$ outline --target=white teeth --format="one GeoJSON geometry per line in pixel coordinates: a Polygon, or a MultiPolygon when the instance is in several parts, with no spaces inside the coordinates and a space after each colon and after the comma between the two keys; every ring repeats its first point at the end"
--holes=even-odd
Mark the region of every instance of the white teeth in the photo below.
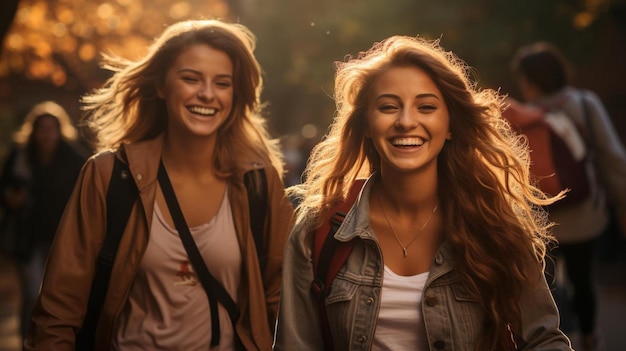
{"type": "Polygon", "coordinates": [[[391,140],[391,142],[394,146],[420,146],[425,142],[420,138],[398,138],[391,140]]]}
{"type": "Polygon", "coordinates": [[[210,116],[214,115],[216,113],[216,109],[212,108],[206,108],[197,106],[193,106],[188,108],[191,112],[203,115],[210,116]]]}

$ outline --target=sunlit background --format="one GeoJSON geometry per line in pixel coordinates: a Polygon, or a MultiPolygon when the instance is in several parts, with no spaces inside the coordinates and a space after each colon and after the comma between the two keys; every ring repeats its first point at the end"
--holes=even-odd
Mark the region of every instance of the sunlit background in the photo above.
{"type": "Polygon", "coordinates": [[[314,1],[296,0],[115,0],[107,1],[85,0],[2,0],[0,7],[0,25],[4,39],[0,59],[0,157],[4,152],[11,133],[32,104],[43,99],[56,99],[67,107],[78,122],[80,116],[79,97],[102,84],[109,74],[98,66],[102,52],[132,59],[142,54],[150,42],[167,25],[179,20],[205,18],[219,18],[244,24],[251,28],[258,37],[257,55],[264,69],[266,87],[263,98],[269,103],[267,113],[273,133],[284,138],[286,147],[305,149],[322,136],[334,113],[332,97],[333,62],[368,48],[372,43],[392,34],[418,35],[429,38],[440,38],[443,46],[459,55],[473,67],[480,87],[495,88],[516,97],[517,91],[510,78],[509,63],[516,47],[537,40],[547,40],[559,45],[571,60],[577,72],[574,83],[597,91],[607,105],[623,138],[626,127],[626,2],[605,0],[546,0],[540,1],[478,0],[389,0],[318,0],[314,1]]]}
{"type": "MultiPolygon", "coordinates": [[[[626,144],[626,0],[197,0],[0,0],[0,160],[4,159],[13,133],[31,106],[39,101],[53,99],[65,106],[77,124],[81,120],[79,97],[103,84],[110,74],[98,66],[103,53],[134,59],[143,53],[151,42],[168,24],[184,19],[218,18],[241,23],[251,28],[258,37],[257,56],[263,67],[265,86],[263,98],[268,103],[267,114],[272,133],[283,140],[288,172],[286,185],[297,182],[310,147],[322,137],[334,114],[333,87],[334,63],[368,48],[375,42],[394,34],[439,38],[446,49],[453,51],[473,67],[479,87],[498,89],[503,93],[520,98],[509,71],[510,60],[518,47],[539,40],[547,40],[559,46],[569,58],[575,70],[574,85],[594,90],[604,102],[622,139],[626,144]]],[[[606,290],[620,297],[603,301],[601,315],[608,316],[603,327],[607,337],[623,344],[623,290],[606,290]]],[[[21,349],[18,335],[2,335],[0,322],[0,350],[8,341],[17,350],[21,349]]],[[[0,280],[0,287],[4,284],[15,291],[14,282],[0,280]]],[[[610,280],[623,275],[623,271],[607,274],[610,280]]],[[[11,298],[3,295],[0,300],[7,301],[11,298]]]]}

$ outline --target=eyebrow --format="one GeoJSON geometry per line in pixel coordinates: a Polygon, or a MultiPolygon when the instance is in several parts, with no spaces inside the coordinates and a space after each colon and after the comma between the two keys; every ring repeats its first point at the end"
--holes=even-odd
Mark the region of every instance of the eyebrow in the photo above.
{"type": "MultiPolygon", "coordinates": [[[[415,96],[415,99],[422,98],[427,98],[431,97],[433,98],[440,99],[440,97],[432,93],[423,93],[415,96]]],[[[382,94],[378,96],[377,96],[376,100],[378,100],[382,98],[391,98],[396,99],[400,98],[396,95],[394,94],[382,94]]]]}

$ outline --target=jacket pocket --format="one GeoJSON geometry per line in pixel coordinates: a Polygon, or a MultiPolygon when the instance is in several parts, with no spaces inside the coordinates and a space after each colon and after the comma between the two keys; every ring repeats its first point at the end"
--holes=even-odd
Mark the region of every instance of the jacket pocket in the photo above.
{"type": "Polygon", "coordinates": [[[356,294],[358,289],[358,285],[345,279],[335,278],[331,286],[329,294],[325,300],[327,306],[345,301],[351,301],[356,294]]]}

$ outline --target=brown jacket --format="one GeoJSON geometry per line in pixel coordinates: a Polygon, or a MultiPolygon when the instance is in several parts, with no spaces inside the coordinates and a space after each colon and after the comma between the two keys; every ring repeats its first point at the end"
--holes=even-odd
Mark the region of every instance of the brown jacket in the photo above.
{"type": "MultiPolygon", "coordinates": [[[[111,339],[116,335],[115,323],[127,299],[132,282],[149,240],[150,227],[158,181],[157,174],[162,145],[162,137],[126,146],[114,154],[107,151],[89,159],[84,166],[59,226],[49,259],[40,297],[33,312],[31,328],[25,342],[25,350],[73,350],[75,335],[82,325],[94,272],[95,262],[106,232],[106,195],[115,156],[127,162],[132,176],[139,190],[140,201],[134,205],[119,247],[96,334],[96,350],[110,350],[111,339]]],[[[276,170],[270,166],[266,166],[268,197],[269,204],[264,239],[267,261],[265,270],[261,274],[252,234],[249,225],[248,201],[242,175],[233,177],[229,184],[229,194],[237,236],[242,253],[242,278],[238,293],[240,317],[237,323],[237,332],[247,350],[271,350],[273,327],[277,312],[282,270],[282,261],[284,246],[292,224],[293,208],[284,194],[284,186],[276,170]]]]}

